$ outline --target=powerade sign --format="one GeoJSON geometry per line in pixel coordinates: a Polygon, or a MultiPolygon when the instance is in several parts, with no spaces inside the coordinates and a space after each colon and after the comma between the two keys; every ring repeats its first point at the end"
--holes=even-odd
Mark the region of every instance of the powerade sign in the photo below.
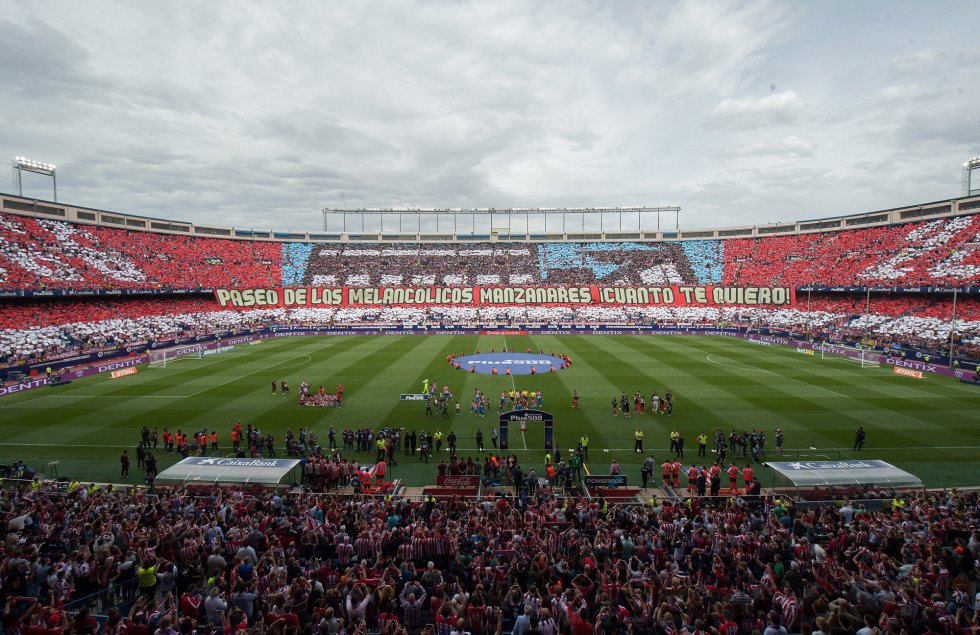
{"type": "Polygon", "coordinates": [[[617,487],[622,487],[628,485],[628,480],[627,476],[622,474],[617,476],[607,475],[591,475],[583,477],[583,483],[586,487],[591,488],[609,489],[617,487]]]}
{"type": "Polygon", "coordinates": [[[565,363],[561,358],[548,355],[511,353],[482,353],[456,358],[455,363],[459,363],[460,369],[470,372],[485,374],[493,374],[495,369],[497,374],[504,375],[509,368],[511,375],[530,375],[533,369],[536,374],[549,372],[552,367],[556,370],[561,369],[565,363]]]}

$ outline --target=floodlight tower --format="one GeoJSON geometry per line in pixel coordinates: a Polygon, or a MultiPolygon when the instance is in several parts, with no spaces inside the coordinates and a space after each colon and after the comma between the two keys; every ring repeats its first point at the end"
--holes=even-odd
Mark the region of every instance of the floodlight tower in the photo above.
{"type": "Polygon", "coordinates": [[[980,191],[980,187],[974,189],[972,180],[974,171],[980,169],[980,156],[976,156],[969,160],[963,164],[962,181],[962,196],[971,196],[975,191],[980,191]]]}
{"type": "Polygon", "coordinates": [[[12,166],[17,173],[18,194],[23,197],[22,184],[22,172],[26,171],[51,177],[53,181],[53,199],[56,203],[57,201],[56,165],[52,164],[36,161],[22,157],[15,157],[12,166]]]}

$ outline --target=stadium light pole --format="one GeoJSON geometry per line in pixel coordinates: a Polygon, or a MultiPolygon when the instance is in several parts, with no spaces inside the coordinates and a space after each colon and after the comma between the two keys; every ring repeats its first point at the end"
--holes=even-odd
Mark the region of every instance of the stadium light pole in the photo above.
{"type": "Polygon", "coordinates": [[[811,315],[810,314],[811,303],[812,289],[812,281],[807,290],[808,295],[807,296],[807,310],[806,308],[807,316],[807,332],[811,331],[810,324],[811,315]]]}
{"type": "Polygon", "coordinates": [[[12,165],[13,169],[17,171],[18,189],[18,195],[23,197],[22,182],[22,172],[26,171],[51,177],[53,181],[53,200],[57,203],[56,165],[32,160],[25,157],[15,157],[12,165]]]}
{"type": "MultiPolygon", "coordinates": [[[[870,316],[870,295],[871,289],[870,285],[866,287],[866,310],[865,314],[870,316]]],[[[869,337],[870,327],[870,323],[866,323],[865,332],[864,343],[867,348],[869,337]]]]}
{"type": "Polygon", "coordinates": [[[963,164],[962,181],[962,196],[970,196],[976,191],[973,187],[973,171],[980,169],[980,156],[977,156],[970,159],[963,164]]]}
{"type": "Polygon", "coordinates": [[[953,292],[953,301],[951,321],[951,327],[949,345],[949,365],[951,369],[953,366],[954,338],[956,327],[955,321],[956,319],[956,309],[958,288],[954,287],[953,292]]]}

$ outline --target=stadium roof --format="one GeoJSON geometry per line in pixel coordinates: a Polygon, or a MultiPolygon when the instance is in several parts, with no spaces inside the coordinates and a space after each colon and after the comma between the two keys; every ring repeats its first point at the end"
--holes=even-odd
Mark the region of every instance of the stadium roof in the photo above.
{"type": "Polygon", "coordinates": [[[158,474],[156,481],[188,483],[224,483],[276,485],[301,462],[297,459],[257,459],[222,457],[188,457],[158,474]]]}
{"type": "Polygon", "coordinates": [[[370,215],[436,215],[476,216],[486,214],[498,219],[513,214],[518,218],[517,226],[477,228],[464,222],[460,232],[454,223],[452,228],[427,227],[411,222],[405,227],[347,227],[299,232],[255,229],[251,227],[206,225],[79,206],[0,192],[0,202],[3,212],[39,218],[53,218],[83,224],[136,231],[249,241],[307,241],[321,243],[343,242],[381,244],[396,242],[490,241],[499,238],[500,242],[609,241],[625,240],[664,241],[746,238],[848,230],[974,214],[980,213],[980,198],[977,194],[901,207],[798,221],[782,221],[767,224],[681,230],[677,221],[674,228],[646,227],[633,221],[613,227],[595,226],[533,228],[518,221],[526,214],[540,214],[547,218],[553,214],[596,215],[648,212],[658,214],[680,208],[672,207],[649,208],[631,207],[468,209],[461,208],[393,209],[372,208],[322,209],[324,217],[352,215],[363,219],[370,215]]]}
{"type": "Polygon", "coordinates": [[[798,487],[866,486],[871,485],[894,487],[922,487],[921,479],[882,460],[842,460],[840,461],[810,461],[768,462],[764,464],[773,469],[776,474],[798,487]]]}

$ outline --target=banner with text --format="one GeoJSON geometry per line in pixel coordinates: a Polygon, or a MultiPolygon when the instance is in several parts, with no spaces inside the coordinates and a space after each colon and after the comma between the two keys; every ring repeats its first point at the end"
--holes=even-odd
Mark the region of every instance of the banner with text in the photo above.
{"type": "Polygon", "coordinates": [[[720,306],[744,305],[753,306],[791,306],[795,304],[795,288],[782,286],[746,287],[712,286],[592,286],[475,286],[453,287],[280,287],[241,289],[215,289],[215,296],[221,307],[242,309],[284,307],[382,307],[493,306],[529,305],[534,306],[720,306]]]}

